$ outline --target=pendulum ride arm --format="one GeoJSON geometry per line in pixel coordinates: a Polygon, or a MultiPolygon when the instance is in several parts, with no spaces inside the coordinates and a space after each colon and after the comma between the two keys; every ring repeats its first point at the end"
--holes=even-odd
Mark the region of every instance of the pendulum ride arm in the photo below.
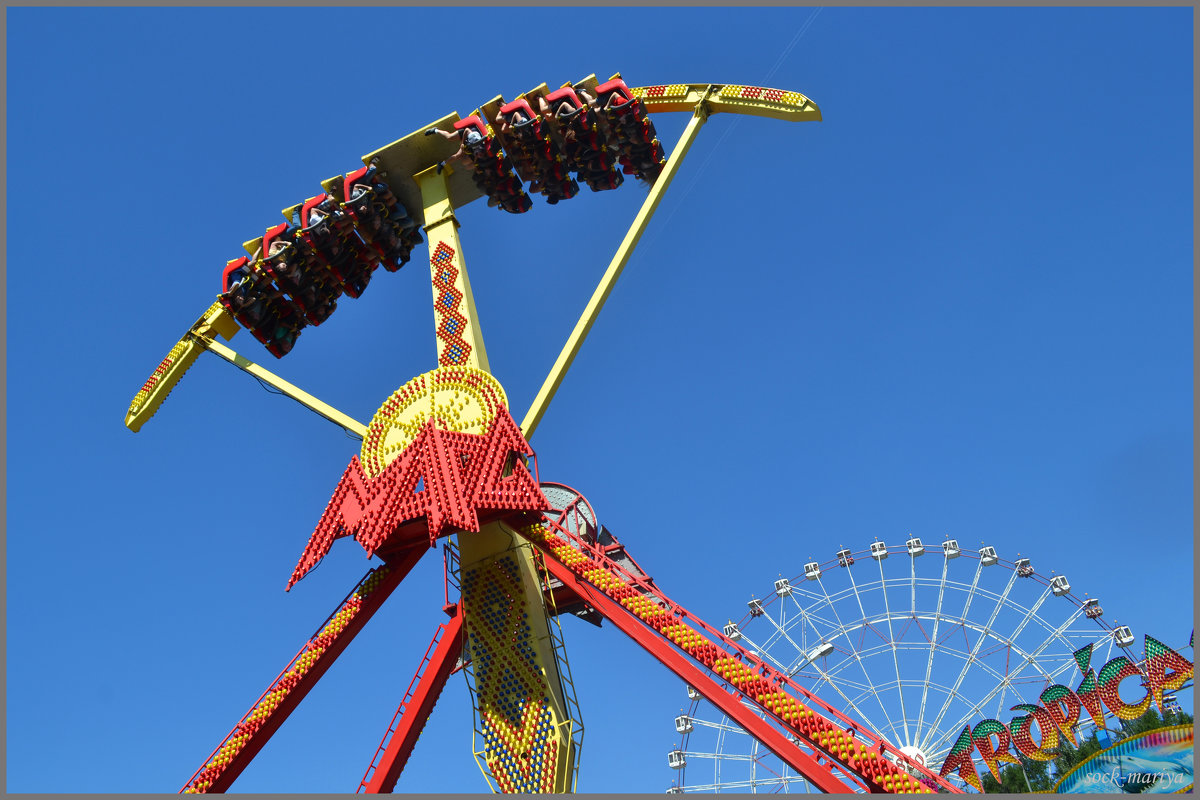
{"type": "Polygon", "coordinates": [[[204,350],[212,352],[259,379],[360,438],[365,435],[366,426],[237,353],[215,340],[218,334],[229,340],[239,329],[237,323],[217,301],[205,313],[170,351],[136,395],[130,406],[125,423],[133,432],[138,432],[144,423],[153,416],[171,391],[204,350]]]}
{"type": "Polygon", "coordinates": [[[680,139],[613,257],[611,261],[521,424],[521,429],[526,439],[530,438],[599,314],[634,250],[691,145],[709,115],[702,101],[697,106],[680,139]]]}
{"type": "Polygon", "coordinates": [[[701,127],[712,113],[729,112],[793,121],[821,120],[820,112],[816,105],[799,93],[764,88],[724,85],[678,84],[632,89],[631,94],[642,101],[648,111],[691,111],[692,117],[632,223],[521,424],[523,434],[530,439],[601,310],[701,127]]]}
{"type": "MultiPolygon", "coordinates": [[[[542,601],[542,585],[529,547],[513,547],[520,540],[497,521],[472,534],[462,533],[457,536],[462,575],[460,614],[453,621],[473,642],[516,671],[522,683],[518,692],[506,689],[501,671],[478,668],[474,674],[474,703],[486,735],[480,766],[506,791],[569,791],[575,765],[570,714],[542,601]]],[[[425,169],[415,175],[428,240],[438,367],[468,367],[488,372],[489,365],[457,229],[449,181],[454,174],[453,167],[425,169]]],[[[379,791],[394,784],[412,746],[408,736],[392,736],[381,764],[365,784],[366,791],[379,791]]],[[[377,159],[390,171],[412,139],[400,141],[393,152],[380,151],[367,159],[377,159]]],[[[446,648],[462,646],[445,642],[437,650],[441,672],[453,662],[446,648]]],[[[404,726],[421,716],[408,714],[404,726]]]]}
{"type": "Polygon", "coordinates": [[[358,788],[359,793],[391,793],[462,651],[462,617],[454,607],[450,622],[439,626],[413,678],[373,759],[358,788]]]}
{"type": "Polygon", "coordinates": [[[459,224],[455,216],[447,183],[449,168],[440,172],[430,167],[415,176],[421,193],[429,253],[438,366],[470,366],[490,373],[479,321],[457,231],[459,224]]]}
{"type": "Polygon", "coordinates": [[[633,575],[592,545],[548,519],[545,524],[525,527],[520,532],[545,554],[549,572],[671,670],[680,676],[786,763],[819,788],[828,792],[852,791],[855,782],[874,792],[930,791],[908,772],[951,792],[957,789],[860,725],[844,717],[838,711],[673,602],[643,576],[633,575]],[[771,723],[742,707],[743,699],[755,703],[771,723]]]}
{"type": "Polygon", "coordinates": [[[323,624],[187,783],[180,792],[187,793],[225,792],[299,703],[418,561],[427,548],[420,546],[397,556],[388,564],[371,570],[323,624]]]}

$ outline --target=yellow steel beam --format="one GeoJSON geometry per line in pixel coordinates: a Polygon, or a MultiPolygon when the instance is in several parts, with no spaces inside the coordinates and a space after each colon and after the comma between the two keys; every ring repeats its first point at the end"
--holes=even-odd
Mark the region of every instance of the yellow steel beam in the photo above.
{"type": "Polygon", "coordinates": [[[366,431],[366,426],[325,403],[215,340],[217,334],[230,341],[240,328],[219,302],[215,302],[171,350],[134,398],[127,413],[125,425],[137,433],[143,424],[155,414],[170,392],[204,350],[210,351],[258,378],[322,416],[362,439],[366,431]]]}
{"type": "Polygon", "coordinates": [[[798,92],[754,86],[708,84],[674,84],[634,88],[630,90],[633,96],[641,99],[649,113],[692,111],[703,99],[710,113],[732,113],[792,121],[821,120],[821,113],[816,104],[798,92]]]}
{"type": "Polygon", "coordinates": [[[143,424],[153,416],[169,394],[203,350],[203,345],[197,336],[211,340],[217,333],[229,341],[239,328],[235,320],[218,302],[214,302],[173,347],[135,396],[128,410],[124,424],[133,431],[138,432],[143,424]]]}
{"type": "Polygon", "coordinates": [[[209,338],[196,337],[197,343],[246,372],[262,380],[306,407],[350,432],[361,439],[365,436],[367,428],[364,424],[352,418],[239,354],[222,344],[209,338]]]}
{"type": "Polygon", "coordinates": [[[495,521],[475,533],[458,535],[462,590],[460,602],[472,654],[486,653],[492,657],[493,666],[485,670],[477,661],[474,672],[475,703],[482,731],[488,735],[486,744],[476,752],[477,760],[500,792],[541,793],[563,793],[572,791],[575,771],[572,721],[556,659],[544,602],[544,587],[530,548],[508,525],[495,521]],[[501,674],[501,665],[513,668],[509,675],[501,674]],[[506,678],[517,685],[504,688],[506,678]]]}
{"type": "Polygon", "coordinates": [[[478,317],[457,231],[459,224],[455,218],[448,179],[455,171],[448,165],[441,171],[429,167],[414,176],[420,190],[430,263],[438,360],[439,366],[470,366],[490,372],[478,317]]]}
{"type": "Polygon", "coordinates": [[[662,172],[654,184],[560,353],[521,424],[521,429],[526,439],[531,437],[602,308],[664,194],[708,115],[705,100],[693,104],[693,116],[671,154],[662,172]]]}
{"type": "MultiPolygon", "coordinates": [[[[407,208],[427,225],[454,220],[452,210],[482,197],[466,170],[446,169],[442,176],[445,185],[440,191],[447,198],[448,217],[424,218],[424,187],[419,185],[419,177],[453,152],[456,145],[437,136],[425,137],[424,130],[435,126],[447,129],[459,119],[457,111],[363,157],[363,162],[377,164],[388,183],[407,208]]],[[[693,112],[702,103],[706,113],[735,113],[795,121],[822,119],[818,106],[799,92],[748,86],[715,84],[665,84],[631,89],[631,93],[642,100],[649,112],[693,112]]],[[[153,415],[199,354],[199,345],[190,332],[175,345],[135,397],[126,416],[126,425],[135,432],[153,415]]],[[[581,335],[562,364],[557,364],[548,381],[526,420],[525,434],[529,437],[577,350],[581,335]]],[[[236,323],[216,303],[192,328],[206,327],[229,339],[237,329],[236,323]]],[[[650,195],[657,201],[679,159],[674,156],[650,195]]],[[[467,290],[464,300],[468,318],[475,320],[473,299],[467,290]]],[[[597,82],[594,76],[573,84],[594,90],[597,82]]],[[[592,319],[611,289],[611,281],[593,310],[592,319]]],[[[477,351],[486,370],[486,356],[480,336],[477,351]]],[[[647,218],[638,217],[633,225],[644,227],[647,218]]],[[[454,252],[460,253],[455,232],[454,252]]],[[[684,140],[675,150],[682,155],[684,140]]],[[[582,333],[592,325],[588,320],[582,333]]]]}

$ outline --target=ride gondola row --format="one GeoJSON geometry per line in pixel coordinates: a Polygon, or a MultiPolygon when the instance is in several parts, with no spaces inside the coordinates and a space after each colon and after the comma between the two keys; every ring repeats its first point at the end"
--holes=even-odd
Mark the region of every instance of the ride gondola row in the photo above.
{"type": "Polygon", "coordinates": [[[221,304],[278,359],[290,352],[300,331],[307,325],[319,325],[332,314],[342,293],[357,299],[366,288],[375,269],[382,264],[390,273],[399,270],[410,258],[412,249],[422,241],[417,222],[371,166],[321,182],[325,192],[283,211],[288,222],[268,228],[264,236],[244,244],[251,256],[229,261],[223,273],[221,304]]]}
{"type": "MultiPolygon", "coordinates": [[[[219,302],[277,358],[289,353],[303,327],[321,325],[335,310],[340,296],[360,297],[378,265],[393,273],[401,268],[422,238],[416,221],[372,165],[321,182],[325,192],[283,211],[286,221],[243,245],[251,255],[227,262],[219,302]]],[[[492,126],[481,111],[453,123],[453,132],[430,127],[425,133],[460,142],[458,151],[446,161],[464,165],[489,205],[518,215],[533,207],[529,192],[540,194],[549,205],[578,195],[581,183],[598,192],[618,188],[628,174],[652,185],[665,166],[665,154],[642,102],[618,76],[594,88],[594,95],[569,83],[555,91],[536,97],[537,109],[523,96],[496,108],[492,126]]]]}
{"type": "Polygon", "coordinates": [[[582,87],[577,89],[570,84],[539,98],[537,112],[524,96],[500,106],[491,125],[481,111],[455,123],[451,132],[432,127],[425,133],[459,141],[459,150],[446,161],[464,163],[478,189],[488,197],[488,205],[513,213],[527,212],[533,205],[522,183],[529,182],[529,191],[541,194],[549,205],[577,195],[580,183],[597,192],[618,188],[627,174],[652,185],[665,165],[665,153],[642,101],[634,96],[624,81],[617,77],[596,87],[594,96],[582,87]]]}

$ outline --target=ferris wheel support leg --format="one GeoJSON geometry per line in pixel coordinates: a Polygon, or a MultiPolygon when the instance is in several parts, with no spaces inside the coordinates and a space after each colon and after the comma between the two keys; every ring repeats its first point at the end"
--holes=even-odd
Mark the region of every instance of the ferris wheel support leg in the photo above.
{"type": "Polygon", "coordinates": [[[462,614],[456,612],[450,621],[440,626],[399,707],[387,734],[359,787],[359,792],[372,793],[391,793],[462,651],[462,614]]]}
{"type": "Polygon", "coordinates": [[[204,793],[225,792],[352,640],[428,549],[418,546],[398,556],[386,565],[370,571],[312,637],[180,791],[184,793],[204,793]]]}
{"type": "Polygon", "coordinates": [[[680,139],[630,227],[522,422],[521,430],[527,440],[531,437],[606,301],[679,167],[709,114],[704,99],[697,106],[680,139]]]}

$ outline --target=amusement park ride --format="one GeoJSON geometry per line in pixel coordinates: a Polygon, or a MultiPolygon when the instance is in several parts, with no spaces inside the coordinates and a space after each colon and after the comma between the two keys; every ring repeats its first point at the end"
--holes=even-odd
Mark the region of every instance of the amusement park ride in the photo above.
{"type": "Polygon", "coordinates": [[[476,710],[475,756],[493,789],[506,792],[563,792],[575,789],[582,729],[557,619],[564,612],[605,620],[623,632],[814,787],[822,791],[920,792],[961,790],[859,721],[855,721],[738,639],[703,622],[667,596],[599,521],[585,498],[564,484],[543,482],[528,442],[688,150],[708,118],[717,113],[746,114],[788,121],[821,120],[818,106],[798,92],[719,84],[682,84],[629,88],[618,75],[600,84],[594,76],[551,92],[544,84],[510,101],[495,97],[463,120],[453,113],[363,157],[364,168],[321,182],[325,192],[283,211],[286,221],[244,245],[250,255],[228,263],[220,296],[172,349],[133,399],[125,425],[138,432],[202,352],[212,351],[362,439],[361,451],[350,460],[288,583],[289,589],[324,558],[335,539],[350,536],[384,563],[368,572],[183,787],[184,792],[225,792],[426,551],[443,544],[448,621],[437,629],[359,787],[359,792],[391,792],[450,674],[465,669],[476,710]],[[627,174],[651,186],[646,198],[529,410],[519,422],[511,415],[503,388],[491,373],[463,256],[455,210],[480,198],[508,213],[528,212],[537,191],[551,204],[576,196],[582,182],[595,192],[619,187],[627,174]],[[368,425],[351,418],[221,344],[244,326],[278,359],[291,351],[302,328],[324,322],[342,294],[359,297],[379,265],[396,272],[421,240],[419,229],[427,236],[437,350],[437,368],[411,379],[384,401],[368,425]],[[666,159],[648,112],[686,112],[692,116],[670,158],[666,159]]]}

